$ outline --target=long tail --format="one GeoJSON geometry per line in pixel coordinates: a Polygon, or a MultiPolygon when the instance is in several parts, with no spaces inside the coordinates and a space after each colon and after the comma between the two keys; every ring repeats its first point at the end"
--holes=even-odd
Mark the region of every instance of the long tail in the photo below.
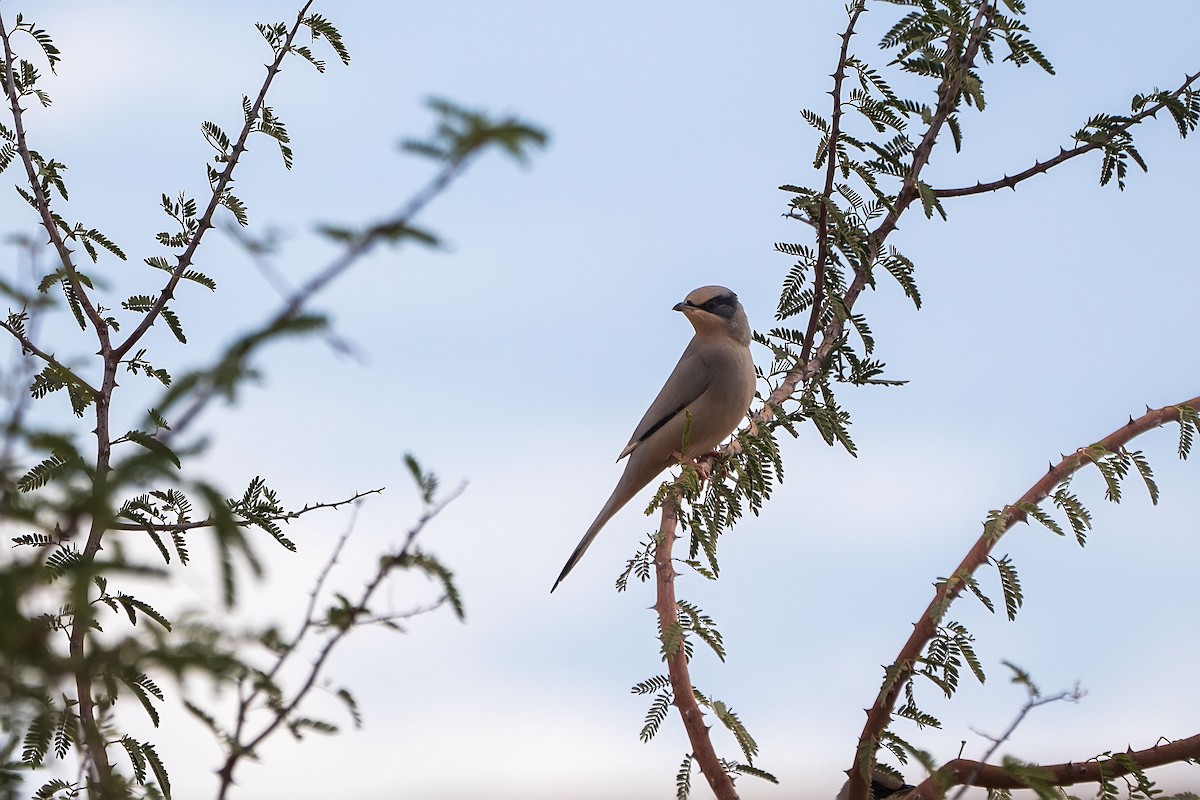
{"type": "Polygon", "coordinates": [[[631,460],[610,497],[569,558],[550,591],[552,593],[577,564],[607,522],[666,466],[657,464],[657,469],[647,469],[646,466],[631,460]]]}
{"type": "Polygon", "coordinates": [[[602,512],[601,516],[592,524],[568,559],[565,565],[550,591],[552,593],[564,579],[573,569],[597,536],[602,527],[615,512],[615,509],[606,515],[602,512]]]}

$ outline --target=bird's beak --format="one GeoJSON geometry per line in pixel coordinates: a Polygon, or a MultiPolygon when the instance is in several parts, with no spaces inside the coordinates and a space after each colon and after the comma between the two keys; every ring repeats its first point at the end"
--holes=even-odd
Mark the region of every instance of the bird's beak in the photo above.
{"type": "Polygon", "coordinates": [[[676,304],[673,308],[674,311],[683,312],[689,307],[685,302],[681,302],[676,304]]]}

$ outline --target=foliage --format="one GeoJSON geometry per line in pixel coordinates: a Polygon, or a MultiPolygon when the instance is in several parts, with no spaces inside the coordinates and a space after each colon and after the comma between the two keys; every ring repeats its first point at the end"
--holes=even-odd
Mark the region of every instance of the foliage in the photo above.
{"type": "MultiPolygon", "coordinates": [[[[311,298],[378,244],[437,240],[413,226],[413,218],[480,154],[496,148],[522,162],[547,139],[542,131],[514,117],[495,119],[442,100],[430,104],[437,122],[431,139],[409,150],[432,160],[435,174],[399,212],[371,226],[327,231],[343,248],[339,257],[206,367],[180,373],[158,365],[172,355],[152,350],[148,331],[164,327],[179,346],[189,343],[184,319],[172,302],[190,285],[216,292],[218,280],[196,268],[198,251],[221,213],[245,228],[251,221],[246,203],[233,193],[234,175],[255,136],[271,139],[289,170],[294,164],[291,135],[280,113],[265,103],[285,60],[299,58],[323,73],[322,46],[347,65],[350,55],[335,24],[311,10],[310,0],[292,22],[257,25],[273,56],[257,92],[243,96],[232,133],[213,121],[202,122],[200,132],[215,154],[205,168],[205,190],[162,192],[160,204],[168,223],[151,238],[164,250],[145,258],[144,288],[120,300],[84,270],[127,259],[125,249],[88,223],[66,219],[66,165],[33,147],[28,100],[49,108],[51,101],[37,58],[53,73],[62,56],[49,34],[19,14],[11,27],[0,17],[3,59],[0,81],[8,117],[0,127],[0,169],[15,168],[17,187],[49,240],[48,251],[26,239],[31,264],[47,251],[53,263],[32,291],[0,279],[9,308],[0,326],[20,346],[20,360],[4,381],[26,387],[8,409],[0,451],[0,516],[12,534],[13,554],[0,562],[0,787],[12,797],[26,778],[44,779],[34,797],[171,798],[170,772],[154,739],[138,739],[125,730],[135,709],[159,729],[165,704],[179,702],[215,735],[225,754],[216,794],[224,798],[242,760],[279,729],[296,736],[335,733],[339,725],[310,715],[305,702],[329,655],[351,631],[374,624],[397,629],[402,619],[446,605],[461,619],[465,610],[450,569],[415,541],[454,494],[439,493],[438,480],[409,455],[405,460],[426,509],[399,548],[381,555],[375,573],[359,589],[335,592],[328,586],[331,569],[352,525],[317,578],[304,616],[289,636],[273,627],[237,634],[228,621],[165,613],[151,593],[167,595],[180,570],[191,564],[194,537],[202,535],[214,542],[225,606],[237,608],[242,575],[263,572],[262,541],[296,550],[285,526],[315,511],[359,504],[379,488],[334,501],[290,505],[267,479],[258,476],[236,494],[201,477],[190,466],[205,442],[193,429],[216,398],[233,398],[267,343],[324,329],[325,318],[305,310],[311,298]],[[404,572],[424,576],[434,585],[434,601],[400,613],[373,611],[372,600],[389,579],[404,572]],[[92,343],[69,355],[46,346],[41,328],[58,302],[92,343]],[[185,693],[184,677],[236,690],[235,719],[227,720],[185,693]],[[127,375],[150,379],[125,392],[118,381],[127,375]],[[144,414],[137,410],[148,388],[159,395],[144,414]],[[116,422],[133,416],[143,421],[126,431],[116,422]],[[180,681],[177,694],[163,688],[166,676],[180,681]]],[[[356,726],[362,719],[353,695],[345,687],[333,690],[356,726]]]]}
{"type": "MultiPolygon", "coordinates": [[[[777,242],[775,249],[794,261],[782,282],[774,328],[754,334],[754,341],[771,349],[772,363],[760,371],[761,405],[722,453],[661,486],[650,508],[663,510],[659,533],[630,560],[617,585],[624,590],[630,577],[649,581],[651,563],[657,568],[659,618],[678,620],[658,628],[673,685],[688,680],[692,641],[700,639],[723,661],[725,646],[711,620],[694,605],[674,601],[674,565],[685,566],[707,580],[719,579],[718,543],[747,510],[757,514],[784,473],[776,438],[781,430],[794,437],[809,422],[825,442],[856,456],[850,414],[841,400],[843,386],[894,386],[904,383],[888,377],[869,318],[856,307],[862,293],[891,281],[917,310],[922,307],[917,265],[890,241],[902,217],[918,207],[925,218],[949,219],[947,200],[1014,187],[1071,159],[1096,151],[1101,185],[1126,189],[1131,165],[1147,168],[1134,137],[1137,127],[1164,110],[1181,137],[1191,136],[1200,121],[1199,73],[1175,88],[1134,95],[1128,114],[1094,114],[1056,156],[1005,178],[964,188],[936,188],[924,175],[933,150],[963,147],[963,114],[987,110],[986,76],[999,65],[1033,66],[1053,76],[1055,68],[1026,25],[1023,0],[855,0],[848,4],[827,114],[806,108],[801,115],[817,139],[812,164],[819,177],[816,185],[783,184],[788,200],[787,216],[807,226],[815,241],[777,242]],[[869,5],[895,19],[879,41],[881,67],[854,51],[856,27],[869,5]],[[674,517],[690,536],[687,557],[671,560],[658,552],[673,540],[674,517]]],[[[920,685],[931,685],[945,698],[956,694],[964,667],[980,682],[986,680],[973,636],[961,622],[947,618],[952,604],[964,588],[993,613],[996,606],[976,572],[985,563],[995,568],[1007,618],[1014,620],[1025,599],[1014,559],[992,551],[1015,522],[1032,519],[1062,537],[1068,529],[1082,547],[1092,524],[1092,513],[1070,484],[1077,469],[1092,465],[1104,480],[1106,500],[1120,503],[1127,481],[1136,475],[1155,503],[1160,495],[1147,456],[1126,446],[1132,437],[1166,421],[1179,424],[1179,456],[1189,454],[1197,427],[1196,400],[1154,411],[1066,459],[1016,503],[987,513],[980,539],[959,568],[937,582],[934,598],[897,661],[887,668],[856,754],[848,797],[864,800],[873,774],[891,769],[874,761],[881,746],[903,763],[913,755],[933,773],[938,765],[890,727],[896,717],[935,728],[939,721],[921,707],[920,685]]],[[[736,797],[732,783],[720,782],[721,761],[704,757],[708,736],[690,735],[694,752],[685,760],[676,783],[680,797],[686,795],[693,763],[698,763],[719,798],[736,797]]],[[[1044,787],[1045,769],[1013,761],[1004,769],[1040,793],[1062,785],[1056,772],[1044,787]]],[[[641,737],[648,740],[664,721],[670,688],[650,687],[653,699],[641,737]]],[[[948,789],[950,776],[938,772],[932,792],[948,789]]],[[[690,709],[678,703],[687,730],[690,709]]]]}

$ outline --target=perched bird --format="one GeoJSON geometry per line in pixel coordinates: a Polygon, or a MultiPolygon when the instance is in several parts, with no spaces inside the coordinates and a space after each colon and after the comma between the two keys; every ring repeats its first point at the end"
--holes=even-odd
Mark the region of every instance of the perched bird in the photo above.
{"type": "Polygon", "coordinates": [[[672,310],[683,312],[696,331],[669,378],[634,431],[631,439],[618,458],[630,457],[614,491],[566,563],[550,592],[567,576],[609,519],[660,473],[677,462],[678,457],[695,458],[711,450],[735,429],[743,418],[754,395],[756,378],[750,350],[750,328],[744,310],[733,291],[721,286],[704,286],[693,291],[672,310]],[[688,444],[684,449],[684,435],[689,415],[688,444]]]}
{"type": "MultiPolygon", "coordinates": [[[[890,774],[879,771],[873,771],[870,787],[872,796],[878,800],[885,798],[892,800],[900,800],[910,791],[916,788],[890,774]]],[[[849,781],[842,788],[835,800],[846,800],[848,793],[849,781]]]]}

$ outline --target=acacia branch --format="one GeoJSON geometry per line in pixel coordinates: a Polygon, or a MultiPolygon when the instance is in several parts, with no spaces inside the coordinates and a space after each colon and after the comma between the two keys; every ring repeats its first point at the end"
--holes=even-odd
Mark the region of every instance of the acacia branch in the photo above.
{"type": "MultiPolygon", "coordinates": [[[[888,671],[891,680],[885,683],[869,713],[859,742],[876,742],[890,722],[895,703],[912,675],[917,660],[932,637],[950,604],[966,586],[966,579],[988,562],[989,555],[999,541],[1016,523],[1026,521],[1028,516],[1023,507],[1038,505],[1050,496],[1051,492],[1093,459],[1088,454],[1089,448],[1082,448],[1064,457],[1020,497],[1017,502],[1004,508],[999,523],[984,532],[951,574],[953,578],[938,583],[932,600],[914,624],[912,633],[888,671]]],[[[1180,421],[1180,407],[1200,408],[1200,395],[1178,404],[1150,410],[1104,437],[1094,445],[1107,453],[1118,452],[1133,439],[1166,423],[1180,421]]],[[[851,777],[852,785],[859,770],[854,770],[851,777]]]]}
{"type": "MultiPolygon", "coordinates": [[[[257,524],[261,521],[284,522],[291,522],[310,512],[322,509],[335,509],[353,503],[370,495],[383,493],[384,487],[358,492],[348,498],[339,501],[308,504],[298,510],[251,520],[238,520],[233,523],[239,527],[246,527],[257,524]]],[[[210,527],[219,523],[211,516],[203,520],[177,523],[112,523],[107,527],[112,530],[139,531],[154,533],[167,533],[180,532],[210,527]]]]}
{"type": "MultiPolygon", "coordinates": [[[[870,267],[873,254],[880,251],[888,236],[897,229],[899,219],[919,195],[917,185],[941,130],[960,103],[962,77],[973,65],[983,38],[996,10],[994,0],[981,4],[960,56],[955,63],[947,65],[947,74],[939,85],[937,107],[921,140],[914,151],[911,163],[895,202],[877,228],[870,233],[871,247],[865,265],[857,270],[842,299],[848,312],[871,280],[870,267]]],[[[823,330],[820,344],[811,358],[802,359],[771,392],[761,408],[752,415],[748,431],[756,436],[758,424],[769,422],[776,416],[774,409],[793,397],[800,387],[809,383],[826,368],[842,337],[846,322],[835,315],[823,330]]],[[[675,542],[674,526],[677,512],[664,503],[662,537],[655,559],[658,582],[658,611],[663,629],[677,618],[674,590],[675,573],[670,561],[670,545],[675,542]]],[[[722,795],[713,780],[725,774],[714,752],[708,769],[701,759],[701,747],[713,750],[697,706],[692,709],[681,706],[680,711],[698,762],[719,797],[737,797],[730,779],[728,791],[733,794],[722,795]]],[[[848,42],[862,9],[860,4],[851,9],[851,19],[844,34],[833,94],[836,114],[840,113],[839,75],[844,75],[848,54],[848,42]]],[[[691,697],[691,684],[685,657],[667,660],[677,705],[680,701],[682,686],[691,697]]],[[[864,800],[869,787],[858,769],[851,769],[849,787],[851,800],[864,800]]],[[[836,154],[831,146],[824,198],[827,202],[834,190],[830,177],[836,154]]],[[[720,455],[731,455],[737,439],[722,448],[720,455]]],[[[819,247],[828,247],[818,221],[819,247]]],[[[711,467],[719,456],[711,456],[700,462],[711,467]]],[[[804,346],[808,349],[810,336],[806,335],[804,346]]],[[[818,280],[823,270],[817,269],[818,280]]]]}
{"type": "MultiPolygon", "coordinates": [[[[949,189],[936,189],[932,191],[936,197],[960,197],[990,192],[1005,188],[1015,189],[1016,185],[1037,175],[1046,173],[1051,169],[1073,158],[1104,147],[1118,135],[1126,132],[1135,125],[1153,117],[1167,105],[1166,98],[1146,108],[1117,125],[1095,140],[1080,144],[1070,149],[1060,148],[1059,154],[1045,161],[1038,161],[1031,167],[1017,174],[986,183],[980,182],[973,186],[949,189]]],[[[1189,91],[1193,83],[1200,79],[1200,71],[1187,77],[1182,85],[1168,95],[1167,99],[1177,99],[1189,91]]]]}
{"type": "Polygon", "coordinates": [[[64,270],[65,278],[69,283],[77,300],[94,329],[101,343],[101,352],[106,353],[109,348],[109,335],[107,326],[85,290],[71,256],[72,251],[68,248],[52,212],[50,200],[39,179],[23,123],[24,110],[20,105],[13,65],[16,56],[11,46],[10,35],[0,14],[0,38],[3,44],[4,60],[3,69],[10,114],[13,121],[16,146],[26,173],[26,178],[35,202],[34,207],[64,270]]]}
{"type": "Polygon", "coordinates": [[[732,778],[725,771],[715,751],[690,679],[685,643],[681,633],[677,639],[671,633],[679,628],[679,611],[674,589],[675,571],[671,554],[677,535],[679,493],[662,504],[659,538],[654,557],[657,585],[655,608],[658,614],[660,633],[675,705],[678,710],[692,748],[692,755],[718,800],[736,800],[738,796],[732,778]]]}
{"type": "MultiPolygon", "coordinates": [[[[1063,787],[1084,783],[1097,783],[1102,780],[1131,774],[1130,762],[1144,770],[1182,761],[1200,759],[1200,733],[1188,738],[1155,745],[1139,751],[1126,750],[1119,758],[1090,759],[1083,762],[1069,762],[1038,767],[1039,776],[1053,785],[1063,787]]],[[[937,800],[943,797],[945,789],[954,786],[973,786],[994,789],[1021,789],[1027,787],[1002,767],[964,759],[956,759],[949,762],[905,796],[905,800],[937,800]]]]}
{"type": "Polygon", "coordinates": [[[141,339],[158,318],[185,272],[193,262],[195,254],[206,231],[213,227],[212,219],[219,207],[227,189],[233,180],[233,173],[246,149],[246,143],[259,121],[268,91],[280,71],[283,60],[291,51],[292,45],[303,23],[305,15],[314,0],[307,0],[298,13],[296,20],[288,31],[272,63],[267,66],[267,73],[257,95],[250,108],[239,136],[229,153],[224,168],[212,186],[208,203],[203,214],[198,221],[196,231],[181,254],[168,280],[138,325],[114,351],[116,358],[120,359],[141,339]]]}
{"type": "MultiPolygon", "coordinates": [[[[62,265],[64,277],[99,338],[101,355],[106,358],[110,350],[108,329],[83,287],[50,207],[50,201],[40,182],[27,139],[13,65],[15,58],[7,28],[0,15],[0,40],[3,46],[5,87],[16,140],[16,147],[24,167],[36,210],[62,265]]],[[[89,626],[77,610],[70,626],[69,649],[71,669],[74,676],[78,703],[78,715],[91,764],[88,774],[88,794],[105,800],[114,788],[113,769],[107,753],[105,739],[96,722],[91,676],[85,660],[84,645],[89,626]]],[[[103,392],[108,386],[109,370],[106,369],[102,391],[96,394],[97,441],[96,488],[98,496],[103,496],[108,470],[108,441],[107,396],[103,392]]],[[[82,554],[86,562],[93,560],[100,547],[101,532],[94,523],[82,554]]],[[[76,609],[87,608],[87,603],[76,603],[76,609]]]]}
{"type": "Polygon", "coordinates": [[[849,11],[849,18],[846,28],[840,37],[842,41],[837,68],[833,75],[834,84],[831,93],[833,100],[830,129],[826,151],[827,162],[823,197],[825,201],[821,203],[816,222],[816,234],[818,241],[818,250],[814,268],[813,303],[800,355],[800,362],[807,362],[815,341],[823,306],[826,267],[830,254],[828,212],[828,202],[834,192],[837,161],[837,149],[841,133],[842,107],[842,87],[845,79],[850,43],[858,19],[865,10],[865,0],[859,0],[849,11]]]}
{"type": "Polygon", "coordinates": [[[239,136],[229,154],[224,168],[213,186],[207,207],[198,222],[196,232],[181,255],[167,283],[161,291],[154,304],[124,343],[117,348],[118,357],[122,356],[136,344],[154,322],[170,298],[182,275],[192,263],[204,233],[213,226],[212,219],[228,187],[232,182],[232,174],[246,148],[246,143],[262,113],[268,91],[275,78],[281,70],[283,60],[291,50],[291,46],[303,23],[304,16],[314,0],[308,0],[297,14],[297,18],[285,37],[273,62],[267,66],[267,74],[251,107],[239,136]]]}
{"type": "Polygon", "coordinates": [[[29,337],[4,321],[0,321],[0,327],[12,335],[20,345],[23,351],[37,357],[69,378],[71,382],[86,390],[94,399],[101,393],[56,359],[54,355],[45,352],[35,345],[29,337]]]}

